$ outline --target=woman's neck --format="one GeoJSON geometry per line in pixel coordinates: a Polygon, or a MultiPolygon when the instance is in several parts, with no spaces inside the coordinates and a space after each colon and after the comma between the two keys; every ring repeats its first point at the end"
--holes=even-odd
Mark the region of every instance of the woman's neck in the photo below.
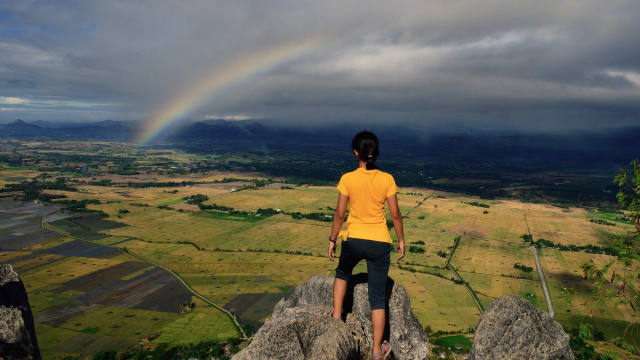
{"type": "Polygon", "coordinates": [[[365,169],[366,171],[366,166],[367,162],[361,161],[359,161],[359,168],[365,169]]]}

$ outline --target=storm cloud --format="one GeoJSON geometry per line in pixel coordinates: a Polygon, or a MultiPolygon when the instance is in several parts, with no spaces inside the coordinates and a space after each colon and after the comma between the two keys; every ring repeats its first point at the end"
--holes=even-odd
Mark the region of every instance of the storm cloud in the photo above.
{"type": "Polygon", "coordinates": [[[145,121],[204,77],[222,73],[235,64],[273,49],[312,40],[318,45],[225,86],[219,93],[184,114],[185,120],[271,118],[286,122],[311,125],[332,122],[401,122],[429,126],[465,125],[488,128],[513,128],[533,130],[606,127],[640,124],[640,1],[621,1],[395,1],[115,1],[4,1],[0,2],[0,120],[94,121],[108,119],[145,121]]]}

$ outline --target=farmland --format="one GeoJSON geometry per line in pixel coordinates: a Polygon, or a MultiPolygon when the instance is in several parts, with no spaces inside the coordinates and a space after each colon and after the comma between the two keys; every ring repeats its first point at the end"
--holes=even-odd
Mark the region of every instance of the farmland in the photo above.
{"type": "MultiPolygon", "coordinates": [[[[66,182],[77,190],[41,190],[45,194],[64,196],[63,201],[93,199],[82,213],[59,211],[59,206],[25,203],[6,198],[0,200],[0,262],[13,264],[27,288],[37,324],[38,338],[46,358],[62,358],[69,355],[86,355],[102,349],[122,349],[135,346],[151,348],[161,343],[179,344],[238,336],[238,331],[226,313],[204,302],[185,289],[171,273],[131,255],[135,254],[174,272],[196,292],[239,318],[244,323],[259,328],[270,315],[273,306],[300,284],[316,274],[333,274],[336,265],[325,256],[330,222],[293,217],[291,213],[320,213],[331,216],[337,200],[335,187],[290,184],[258,173],[171,170],[167,165],[196,161],[197,155],[170,151],[137,156],[136,167],[147,169],[131,176],[107,173],[117,162],[96,165],[93,176],[74,170],[66,182]],[[236,211],[204,210],[184,199],[199,194],[208,197],[202,204],[232,208],[236,211]],[[184,302],[194,303],[192,310],[180,313],[184,302]],[[259,209],[279,209],[275,214],[260,214],[259,209]],[[251,179],[266,181],[257,187],[251,179]],[[39,223],[46,214],[44,230],[39,223]]],[[[413,310],[423,324],[440,331],[463,332],[475,327],[483,309],[499,296],[516,293],[547,312],[541,285],[536,269],[531,246],[523,242],[522,234],[530,234],[534,240],[544,239],[560,245],[610,246],[609,239],[631,228],[614,214],[581,207],[561,207],[502,199],[486,199],[423,188],[402,187],[398,197],[404,221],[407,248],[414,247],[398,265],[393,253],[390,276],[409,291],[413,310]],[[615,221],[616,226],[590,221],[596,219],[615,221]],[[454,280],[457,273],[469,288],[454,280]]],[[[592,258],[598,266],[608,262],[612,256],[544,247],[537,249],[558,322],[569,327],[586,321],[609,337],[636,335],[623,330],[634,319],[632,310],[606,301],[590,305],[592,281],[582,279],[580,264],[592,258]],[[577,290],[570,305],[559,297],[566,286],[577,290]]],[[[47,182],[46,171],[20,167],[5,167],[0,173],[1,185],[39,177],[47,182]]],[[[130,157],[132,150],[123,145],[92,144],[115,159],[130,157]]],[[[82,147],[75,143],[46,144],[53,153],[80,155],[82,147]]],[[[357,265],[355,272],[367,271],[364,263],[357,265]]],[[[233,155],[234,162],[244,158],[233,155]]],[[[10,193],[18,199],[21,193],[10,193]]]]}

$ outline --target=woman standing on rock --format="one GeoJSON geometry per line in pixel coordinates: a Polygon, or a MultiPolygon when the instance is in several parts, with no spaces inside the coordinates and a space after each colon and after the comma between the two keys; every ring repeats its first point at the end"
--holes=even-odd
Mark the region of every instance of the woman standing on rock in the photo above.
{"type": "Polygon", "coordinates": [[[336,273],[333,292],[333,307],[328,308],[326,314],[341,319],[344,298],[346,294],[348,281],[354,267],[362,260],[367,261],[369,303],[372,312],[373,344],[372,360],[385,360],[392,349],[387,341],[382,341],[386,320],[385,307],[386,303],[385,294],[386,284],[390,263],[391,238],[387,227],[384,209],[385,200],[388,205],[396,234],[399,241],[396,251],[400,253],[399,261],[404,257],[405,251],[402,219],[398,205],[396,194],[398,189],[392,176],[379,170],[375,163],[379,153],[377,137],[372,132],[364,131],[357,134],[352,141],[352,148],[359,166],[356,170],[343,175],[338,185],[339,197],[330,237],[328,250],[329,258],[334,261],[337,238],[345,218],[347,204],[350,203],[350,213],[347,222],[347,240],[342,242],[342,248],[336,273]]]}

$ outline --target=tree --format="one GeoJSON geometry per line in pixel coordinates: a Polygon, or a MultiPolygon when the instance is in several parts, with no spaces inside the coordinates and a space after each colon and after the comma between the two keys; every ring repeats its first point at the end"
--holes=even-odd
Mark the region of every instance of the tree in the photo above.
{"type": "MultiPolygon", "coordinates": [[[[638,321],[640,314],[640,253],[638,249],[640,242],[640,162],[636,159],[631,162],[632,170],[624,169],[614,178],[614,182],[620,187],[616,197],[622,208],[628,211],[631,223],[635,225],[634,229],[621,236],[611,239],[612,243],[618,252],[617,256],[599,269],[592,260],[584,263],[580,266],[584,273],[583,278],[590,278],[594,280],[594,305],[598,302],[608,299],[612,300],[614,306],[627,305],[634,313],[633,319],[626,330],[638,325],[638,321]],[[622,265],[622,271],[611,269],[616,264],[622,265]]],[[[592,327],[581,324],[579,334],[581,338],[588,339],[592,337],[591,333],[592,327]]],[[[638,345],[634,346],[620,340],[618,346],[632,353],[637,353],[638,345]]],[[[567,291],[563,294],[570,303],[572,295],[571,291],[567,291]]],[[[608,358],[614,358],[610,353],[608,358]]]]}

